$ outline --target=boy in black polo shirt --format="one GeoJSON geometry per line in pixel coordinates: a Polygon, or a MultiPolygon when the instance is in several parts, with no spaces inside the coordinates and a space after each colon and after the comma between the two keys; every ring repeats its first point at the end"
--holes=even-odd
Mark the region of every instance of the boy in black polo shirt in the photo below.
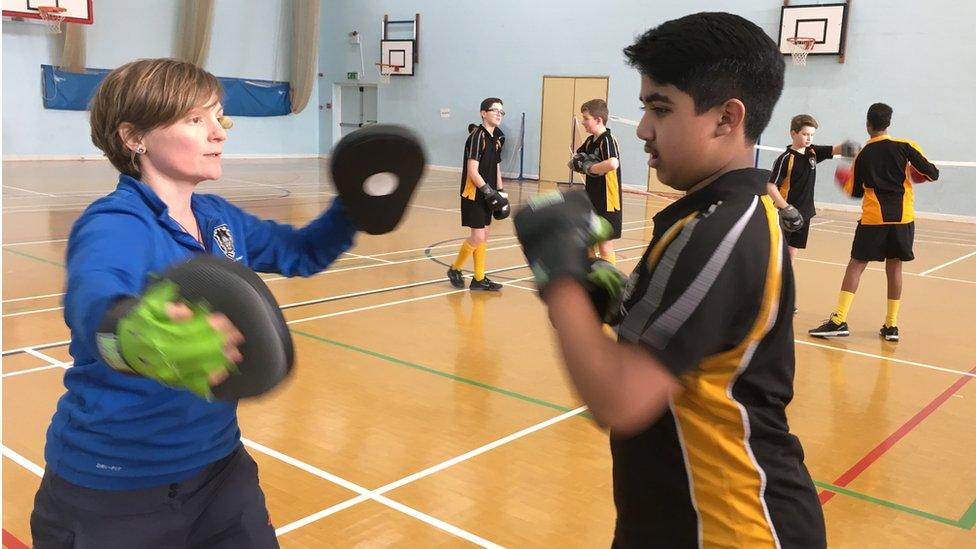
{"type": "Polygon", "coordinates": [[[581,195],[541,195],[515,217],[516,231],[546,304],[572,381],[598,423],[611,427],[615,503],[618,513],[613,547],[825,547],[823,514],[797,438],[789,432],[785,410],[793,395],[794,349],[791,313],[794,301],[793,279],[777,212],[766,190],[769,172],[753,168],[754,143],[767,124],[783,86],[784,62],[777,46],[762,29],[740,17],[725,13],[701,13],[666,22],[644,34],[623,51],[642,76],[640,95],[645,111],[637,131],[662,182],[687,194],[654,216],[653,239],[623,291],[617,343],[605,336],[591,296],[596,297],[587,252],[600,221],[581,195]]]}
{"type": "Polygon", "coordinates": [[[821,162],[839,153],[852,158],[860,147],[852,141],[847,141],[842,144],[829,146],[812,145],[812,141],[819,124],[810,114],[800,114],[792,118],[790,132],[792,143],[774,162],[770,181],[767,186],[768,191],[783,220],[784,226],[789,231],[786,237],[791,261],[795,260],[798,250],[806,247],[809,232],[810,222],[816,214],[814,203],[814,191],[816,179],[816,165],[821,162]]]}
{"type": "Polygon", "coordinates": [[[505,218],[503,212],[508,212],[509,202],[503,186],[500,165],[504,136],[499,126],[505,113],[501,99],[492,97],[482,100],[480,112],[483,123],[470,132],[465,144],[460,190],[462,225],[471,228],[470,236],[464,241],[456,259],[447,271],[448,280],[456,288],[464,288],[462,268],[470,255],[474,257],[474,275],[469,286],[470,290],[498,291],[503,287],[485,276],[485,267],[488,233],[493,216],[499,219],[505,218]]]}
{"type": "Polygon", "coordinates": [[[816,337],[844,337],[850,334],[846,319],[859,284],[860,278],[869,261],[884,261],[887,281],[887,314],[878,335],[886,341],[899,341],[900,336],[897,323],[902,287],[902,262],[913,260],[914,222],[914,209],[913,182],[909,171],[915,169],[923,180],[934,181],[939,177],[939,169],[929,161],[915,142],[891,137],[887,133],[893,111],[891,107],[881,102],[870,106],[867,114],[866,127],[870,138],[855,159],[847,179],[843,183],[845,192],[854,198],[862,198],[862,215],[858,222],[852,246],[851,257],[844,276],[836,307],[828,319],[821,325],[808,331],[809,335],[816,337]]]}
{"type": "Polygon", "coordinates": [[[606,125],[609,114],[606,101],[599,99],[593,99],[586,102],[581,106],[582,124],[586,132],[590,134],[579,148],[570,163],[573,168],[585,176],[585,190],[591,201],[597,214],[608,221],[613,231],[611,238],[598,244],[599,256],[612,264],[616,263],[613,240],[620,238],[622,229],[622,213],[620,187],[621,182],[619,148],[616,140],[606,125]],[[578,162],[582,155],[584,159],[578,162]]]}

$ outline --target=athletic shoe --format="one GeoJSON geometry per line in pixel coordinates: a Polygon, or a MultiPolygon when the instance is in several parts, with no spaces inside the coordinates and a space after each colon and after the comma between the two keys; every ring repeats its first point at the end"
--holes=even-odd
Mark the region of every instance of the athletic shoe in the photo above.
{"type": "Polygon", "coordinates": [[[503,285],[490,280],[487,276],[480,280],[476,280],[472,279],[469,288],[472,291],[500,291],[503,285]]]}
{"type": "Polygon", "coordinates": [[[846,322],[836,323],[831,315],[831,317],[818,327],[810,330],[808,332],[810,336],[823,338],[832,337],[845,337],[850,335],[848,324],[846,322]]]}
{"type": "Polygon", "coordinates": [[[465,285],[464,283],[462,271],[454,268],[450,267],[447,272],[447,276],[450,282],[453,287],[459,289],[463,289],[465,285]]]}
{"type": "Polygon", "coordinates": [[[883,325],[880,330],[879,333],[880,336],[887,341],[899,341],[899,331],[897,326],[891,326],[883,325]]]}

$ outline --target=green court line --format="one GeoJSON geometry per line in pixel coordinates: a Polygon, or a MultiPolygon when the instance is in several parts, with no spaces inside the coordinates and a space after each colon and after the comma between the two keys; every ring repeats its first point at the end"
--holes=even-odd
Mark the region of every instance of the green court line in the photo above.
{"type": "Polygon", "coordinates": [[[896,510],[924,518],[963,529],[971,529],[976,519],[976,502],[975,500],[960,520],[955,520],[937,515],[879,498],[860,493],[849,489],[818,481],[814,481],[815,485],[820,488],[896,510]]]}
{"type": "MultiPolygon", "coordinates": [[[[477,387],[563,412],[569,411],[573,409],[519,393],[453,374],[428,367],[395,357],[292,328],[291,332],[317,341],[364,354],[386,361],[477,387]]],[[[976,521],[976,500],[959,520],[954,520],[886,500],[820,481],[813,481],[817,487],[888,508],[966,530],[972,529],[976,521]]],[[[579,416],[593,419],[591,413],[587,412],[579,416]]]]}
{"type": "Polygon", "coordinates": [[[53,261],[22,252],[13,250],[5,247],[2,251],[6,252],[21,256],[41,262],[60,267],[64,268],[66,266],[62,263],[53,261]]]}
{"type": "Polygon", "coordinates": [[[345,349],[358,352],[396,364],[404,366],[477,387],[508,396],[516,398],[520,400],[563,412],[569,411],[573,409],[516,392],[491,385],[478,381],[435,369],[353,345],[341,342],[299,330],[291,329],[293,333],[345,349]]]}
{"type": "Polygon", "coordinates": [[[967,510],[959,520],[958,522],[960,527],[967,530],[971,530],[976,524],[976,501],[975,499],[967,510]]]}

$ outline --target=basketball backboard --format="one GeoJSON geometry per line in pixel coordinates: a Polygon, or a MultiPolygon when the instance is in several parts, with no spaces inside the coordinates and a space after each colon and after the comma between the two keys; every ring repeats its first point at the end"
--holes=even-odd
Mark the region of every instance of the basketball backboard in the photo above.
{"type": "Polygon", "coordinates": [[[88,24],[93,24],[92,0],[2,0],[2,16],[17,19],[41,19],[39,6],[53,6],[64,8],[64,22],[88,24]]]}
{"type": "Polygon", "coordinates": [[[792,54],[792,46],[787,39],[801,37],[810,37],[815,39],[813,48],[808,51],[808,55],[836,55],[843,56],[845,50],[847,3],[793,6],[783,6],[781,14],[781,26],[778,43],[781,52],[785,55],[792,54]]]}

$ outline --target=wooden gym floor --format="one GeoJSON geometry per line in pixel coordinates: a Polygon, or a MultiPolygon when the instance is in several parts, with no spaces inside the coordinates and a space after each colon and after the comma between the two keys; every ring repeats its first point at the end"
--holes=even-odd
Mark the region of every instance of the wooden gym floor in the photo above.
{"type": "MultiPolygon", "coordinates": [[[[487,261],[490,276],[506,285],[499,296],[452,289],[444,275],[466,233],[458,221],[458,173],[429,170],[404,223],[394,233],[379,237],[366,235],[327,272],[304,280],[264,275],[289,320],[297,349],[296,374],[272,395],[239,406],[244,442],[260,466],[262,484],[282,547],[365,546],[511,546],[607,547],[611,538],[614,516],[607,437],[587,419],[563,372],[545,314],[507,220],[493,224],[487,261]]],[[[913,262],[906,264],[900,343],[885,343],[877,335],[886,307],[883,265],[875,264],[864,275],[850,318],[852,337],[831,341],[808,338],[806,330],[819,324],[833,307],[848,257],[855,214],[824,212],[813,220],[810,244],[797,261],[798,297],[795,398],[788,410],[792,429],[803,441],[809,468],[821,492],[832,547],[976,547],[976,467],[971,466],[976,444],[972,420],[976,413],[976,363],[971,354],[976,299],[976,225],[919,220],[913,262]]],[[[70,361],[60,305],[66,238],[71,225],[88,203],[115,188],[115,175],[108,162],[4,162],[3,167],[3,333],[3,544],[11,548],[30,544],[29,515],[42,472],[45,431],[63,388],[61,378],[70,361]]],[[[217,192],[256,215],[301,225],[319,213],[332,198],[325,160],[226,160],[223,180],[202,185],[202,192],[217,192]]],[[[617,244],[622,270],[632,269],[651,233],[651,216],[670,202],[668,197],[626,194],[624,236],[617,244]]],[[[506,183],[517,203],[538,191],[539,183],[506,183]]]]}

